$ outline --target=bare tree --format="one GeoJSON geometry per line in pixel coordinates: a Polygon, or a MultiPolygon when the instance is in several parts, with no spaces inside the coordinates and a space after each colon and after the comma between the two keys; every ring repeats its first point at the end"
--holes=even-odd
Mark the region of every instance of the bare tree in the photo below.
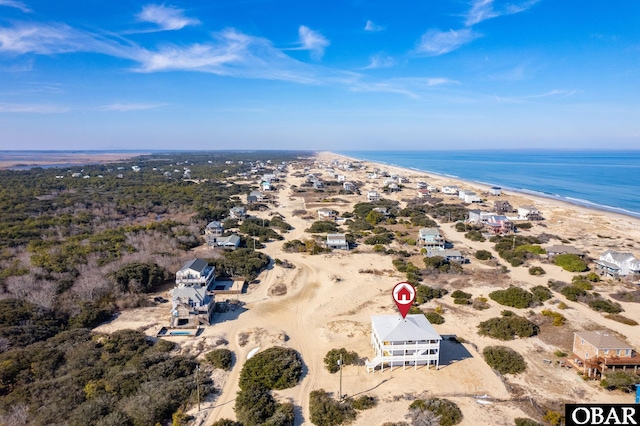
{"type": "Polygon", "coordinates": [[[0,424],[7,426],[23,426],[27,425],[28,419],[28,406],[23,403],[17,403],[10,408],[4,415],[0,416],[0,424]]]}
{"type": "Polygon", "coordinates": [[[414,408],[409,411],[406,417],[411,421],[411,426],[440,426],[440,416],[438,416],[431,411],[426,409],[414,408]]]}

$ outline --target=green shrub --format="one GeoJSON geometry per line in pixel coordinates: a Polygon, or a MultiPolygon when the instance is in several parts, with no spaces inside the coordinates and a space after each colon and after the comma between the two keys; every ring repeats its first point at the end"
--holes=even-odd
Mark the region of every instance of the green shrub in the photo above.
{"type": "Polygon", "coordinates": [[[529,274],[535,276],[537,276],[544,275],[546,272],[542,267],[538,266],[534,266],[529,268],[529,274]]]}
{"type": "Polygon", "coordinates": [[[434,415],[439,417],[439,424],[443,426],[451,426],[459,423],[462,421],[463,415],[457,404],[449,400],[440,398],[433,398],[425,400],[419,399],[414,401],[409,407],[410,410],[425,411],[431,411],[434,415]]]}
{"type": "Polygon", "coordinates": [[[125,292],[131,291],[138,292],[149,292],[155,287],[163,283],[168,274],[166,270],[155,263],[146,263],[135,262],[125,265],[111,275],[119,287],[120,291],[125,292]]]}
{"type": "Polygon", "coordinates": [[[492,258],[493,257],[491,253],[492,252],[490,252],[486,250],[479,250],[475,253],[475,257],[480,260],[488,260],[492,258]]]}
{"type": "Polygon", "coordinates": [[[572,254],[561,254],[554,257],[555,264],[570,272],[582,272],[587,270],[587,263],[583,259],[576,255],[572,254]]]}
{"type": "Polygon", "coordinates": [[[589,302],[588,304],[590,308],[596,311],[601,312],[605,312],[611,314],[617,314],[623,311],[623,310],[620,304],[611,301],[607,299],[597,299],[589,302]]]}
{"type": "Polygon", "coordinates": [[[543,426],[542,424],[531,419],[527,418],[514,418],[515,426],[543,426]]]}
{"type": "Polygon", "coordinates": [[[543,302],[552,298],[552,294],[549,288],[539,285],[531,288],[530,290],[534,297],[534,300],[538,302],[543,302]]]}
{"type": "Polygon", "coordinates": [[[568,355],[567,353],[559,349],[554,352],[554,355],[560,358],[563,358],[567,356],[568,355]]]}
{"type": "Polygon", "coordinates": [[[325,356],[324,360],[325,366],[330,373],[338,372],[340,368],[338,362],[342,355],[342,361],[343,365],[357,365],[359,362],[359,357],[357,353],[353,351],[351,352],[347,351],[344,347],[339,349],[330,349],[325,356]]]}
{"type": "Polygon", "coordinates": [[[215,368],[226,370],[231,370],[232,364],[232,352],[227,349],[215,349],[205,354],[205,360],[209,363],[215,368]]]}
{"type": "Polygon", "coordinates": [[[638,325],[638,322],[632,319],[623,316],[618,314],[607,314],[609,315],[605,315],[605,318],[611,319],[618,322],[628,325],[632,325],[633,326],[638,325]]]}
{"type": "Polygon", "coordinates": [[[310,415],[310,419],[312,423],[318,426],[329,426],[340,425],[352,422],[356,418],[357,414],[352,405],[348,402],[340,402],[330,397],[328,393],[322,389],[311,391],[309,405],[310,415]]]}
{"type": "Polygon", "coordinates": [[[455,225],[455,230],[459,232],[466,232],[467,230],[467,225],[463,222],[457,222],[455,225]]]}
{"type": "Polygon", "coordinates": [[[579,276],[574,276],[572,279],[572,284],[575,286],[584,290],[592,290],[593,288],[593,284],[592,286],[591,281],[587,280],[584,276],[578,275],[579,276]]]}
{"type": "Polygon", "coordinates": [[[334,222],[326,221],[315,221],[309,228],[305,230],[305,232],[312,233],[332,233],[338,231],[338,227],[334,222]]]}
{"type": "Polygon", "coordinates": [[[277,404],[270,392],[269,388],[260,383],[247,384],[238,391],[235,401],[235,410],[238,421],[245,426],[255,426],[263,424],[276,412],[277,404]]]}
{"type": "Polygon", "coordinates": [[[360,411],[372,408],[377,405],[377,399],[374,397],[366,395],[362,395],[357,398],[352,400],[352,404],[355,409],[360,411]]]}
{"type": "Polygon", "coordinates": [[[441,298],[449,292],[445,289],[432,287],[424,285],[417,285],[416,288],[416,294],[415,303],[419,305],[429,301],[435,298],[441,298]]]}
{"type": "Polygon", "coordinates": [[[493,300],[502,305],[518,308],[529,308],[533,302],[533,295],[529,292],[523,289],[516,287],[510,287],[505,290],[497,290],[489,294],[489,297],[493,300]]]}
{"type": "Polygon", "coordinates": [[[455,299],[460,298],[466,299],[470,299],[472,296],[472,294],[464,292],[460,290],[455,290],[452,294],[451,292],[451,297],[455,299]]]}
{"type": "Polygon", "coordinates": [[[246,362],[241,372],[239,382],[240,388],[244,389],[256,383],[264,386],[269,389],[284,389],[295,386],[298,382],[302,373],[302,361],[299,354],[293,349],[281,347],[272,347],[255,355],[246,362]]]}
{"type": "Polygon", "coordinates": [[[443,316],[435,312],[426,312],[424,315],[431,324],[442,324],[446,321],[445,320],[443,316]]]}
{"type": "Polygon", "coordinates": [[[243,426],[241,423],[233,421],[229,419],[220,419],[212,424],[211,426],[243,426]]]}
{"type": "Polygon", "coordinates": [[[625,392],[631,392],[635,390],[635,385],[640,383],[640,377],[634,373],[630,372],[622,371],[617,371],[605,374],[605,378],[601,382],[601,386],[608,390],[612,390],[616,389],[621,390],[625,392]]]}
{"type": "Polygon", "coordinates": [[[375,245],[379,244],[386,245],[390,244],[393,240],[393,234],[391,233],[383,233],[379,234],[373,235],[364,240],[364,243],[368,245],[375,245]]]}
{"type": "Polygon", "coordinates": [[[566,319],[562,314],[549,310],[544,310],[540,313],[544,316],[549,317],[553,319],[553,325],[556,326],[561,326],[565,324],[566,319]]]}
{"type": "Polygon", "coordinates": [[[522,229],[531,229],[533,225],[532,224],[531,222],[525,222],[517,225],[517,228],[522,229]]]}
{"type": "Polygon", "coordinates": [[[577,301],[579,296],[584,296],[588,293],[586,291],[578,287],[572,285],[568,285],[560,290],[560,293],[564,295],[568,300],[573,301],[577,301]]]}
{"type": "Polygon", "coordinates": [[[487,240],[485,238],[480,231],[476,230],[471,230],[465,234],[465,237],[470,240],[473,241],[483,242],[487,240]]]}
{"type": "Polygon", "coordinates": [[[521,338],[531,337],[538,334],[539,330],[539,327],[525,318],[513,315],[514,316],[495,317],[480,323],[478,326],[480,335],[486,335],[501,340],[513,340],[517,336],[521,338]]]}
{"type": "Polygon", "coordinates": [[[517,252],[524,251],[533,254],[538,255],[545,254],[546,252],[542,247],[538,245],[529,244],[526,244],[516,247],[515,251],[517,252]]]}
{"type": "Polygon", "coordinates": [[[456,298],[453,300],[455,305],[469,305],[472,303],[470,299],[464,298],[456,298]]]}
{"type": "Polygon", "coordinates": [[[523,357],[517,352],[510,348],[502,346],[488,346],[483,351],[483,355],[488,365],[502,374],[517,374],[526,370],[526,363],[523,357]]]}

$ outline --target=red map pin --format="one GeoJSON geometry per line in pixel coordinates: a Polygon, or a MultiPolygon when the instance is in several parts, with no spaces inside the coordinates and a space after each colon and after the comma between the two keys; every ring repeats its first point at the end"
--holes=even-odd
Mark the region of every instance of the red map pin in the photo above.
{"type": "Polygon", "coordinates": [[[415,288],[410,283],[406,282],[400,282],[394,286],[393,291],[393,298],[403,318],[404,319],[408,313],[415,299],[416,293],[415,288]]]}

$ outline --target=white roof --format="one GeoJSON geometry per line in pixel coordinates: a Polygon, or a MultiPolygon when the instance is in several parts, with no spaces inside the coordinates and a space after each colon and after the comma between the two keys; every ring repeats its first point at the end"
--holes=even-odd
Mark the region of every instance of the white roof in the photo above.
{"type": "Polygon", "coordinates": [[[382,341],[396,341],[441,340],[441,337],[429,322],[423,314],[410,314],[404,319],[399,315],[393,315],[371,316],[372,326],[382,341]]]}

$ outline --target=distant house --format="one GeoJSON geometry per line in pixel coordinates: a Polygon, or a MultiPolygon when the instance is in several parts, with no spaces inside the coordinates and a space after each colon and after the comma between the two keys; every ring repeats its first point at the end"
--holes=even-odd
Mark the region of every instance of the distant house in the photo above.
{"type": "Polygon", "coordinates": [[[502,234],[512,232],[514,229],[514,223],[507,218],[506,216],[502,215],[492,215],[487,219],[486,225],[492,233],[497,234],[502,234]]]}
{"type": "Polygon", "coordinates": [[[211,221],[205,228],[205,236],[215,237],[220,236],[222,235],[224,231],[224,227],[222,223],[223,222],[215,221],[211,221]]]}
{"type": "Polygon", "coordinates": [[[182,327],[187,328],[196,327],[200,325],[210,325],[215,306],[215,302],[213,293],[209,292],[206,287],[194,286],[189,287],[177,287],[170,291],[172,298],[172,305],[170,327],[182,327]]]}
{"type": "Polygon", "coordinates": [[[391,192],[395,192],[400,191],[400,187],[395,183],[390,183],[388,186],[388,190],[391,192]]]}
{"type": "Polygon", "coordinates": [[[349,244],[346,239],[346,234],[328,234],[326,240],[326,248],[345,250],[349,250],[349,244]]]}
{"type": "Polygon", "coordinates": [[[617,252],[612,250],[608,250],[600,255],[599,259],[595,261],[597,272],[601,275],[616,278],[621,277],[625,277],[631,280],[635,280],[640,278],[640,260],[634,257],[631,253],[623,252],[617,252]]]}
{"type": "Polygon", "coordinates": [[[264,191],[271,191],[272,189],[272,183],[270,182],[265,181],[261,182],[261,190],[264,191]]]}
{"type": "Polygon", "coordinates": [[[445,248],[445,240],[442,236],[437,228],[423,228],[419,230],[418,237],[418,244],[424,247],[436,247],[445,248]]]}
{"type": "Polygon", "coordinates": [[[319,220],[335,220],[338,215],[338,212],[332,209],[328,208],[322,208],[317,211],[319,220]]]}
{"type": "Polygon", "coordinates": [[[420,188],[422,189],[417,189],[417,197],[420,198],[429,198],[430,196],[430,192],[429,190],[425,188],[420,188]]]}
{"type": "Polygon", "coordinates": [[[244,219],[246,216],[246,211],[245,207],[241,206],[237,206],[230,209],[229,217],[232,219],[244,219]]]}
{"type": "Polygon", "coordinates": [[[371,342],[375,355],[373,359],[367,360],[365,364],[368,372],[375,371],[379,366],[383,371],[386,366],[392,367],[397,366],[405,366],[432,365],[438,370],[441,337],[429,322],[424,315],[412,314],[403,319],[400,315],[391,315],[371,316],[371,342]]]}
{"type": "Polygon", "coordinates": [[[344,182],[343,185],[343,189],[346,191],[352,192],[355,191],[356,187],[353,183],[349,182],[344,182]]]}
{"type": "Polygon", "coordinates": [[[261,202],[265,200],[266,196],[260,191],[251,191],[248,197],[248,202],[261,202]]]}
{"type": "Polygon", "coordinates": [[[612,333],[606,330],[600,330],[598,331],[583,331],[574,333],[573,348],[573,364],[579,368],[590,377],[595,377],[612,372],[619,371],[628,371],[632,369],[633,373],[638,373],[638,366],[640,366],[640,358],[634,348],[620,340],[612,333]]]}
{"type": "Polygon", "coordinates": [[[337,178],[338,182],[345,182],[346,180],[346,176],[344,175],[338,175],[337,178]]]}
{"type": "Polygon", "coordinates": [[[462,254],[459,250],[449,249],[444,249],[436,247],[427,248],[426,257],[434,257],[438,256],[443,258],[451,262],[451,261],[459,263],[467,263],[467,260],[462,254]]]}
{"type": "Polygon", "coordinates": [[[533,221],[542,220],[542,216],[536,207],[529,205],[524,205],[526,206],[521,206],[517,208],[518,214],[518,218],[522,220],[531,220],[533,221]]]}
{"type": "Polygon", "coordinates": [[[444,186],[443,186],[441,191],[443,194],[450,195],[457,195],[459,192],[459,187],[454,185],[446,185],[444,186]]]}
{"type": "Polygon", "coordinates": [[[383,207],[376,207],[371,210],[379,213],[385,217],[391,216],[390,215],[388,209],[383,207]]]}
{"type": "Polygon", "coordinates": [[[509,201],[504,200],[494,201],[494,209],[496,213],[501,214],[506,213],[510,213],[514,212],[514,208],[513,207],[509,202],[509,201]]]}
{"type": "Polygon", "coordinates": [[[196,258],[190,261],[186,262],[180,270],[176,272],[176,283],[178,287],[191,286],[203,286],[206,288],[210,286],[215,279],[214,273],[215,267],[210,265],[204,260],[196,258]]]}
{"type": "Polygon", "coordinates": [[[213,248],[218,247],[226,249],[234,250],[238,248],[240,244],[240,237],[234,234],[229,236],[223,237],[217,237],[211,240],[207,243],[213,248]]]}
{"type": "Polygon", "coordinates": [[[376,191],[375,190],[371,191],[368,191],[367,196],[367,200],[370,202],[375,201],[379,201],[381,198],[380,194],[376,191]]]}
{"type": "Polygon", "coordinates": [[[490,212],[486,212],[478,210],[469,210],[468,215],[468,222],[478,224],[483,224],[487,223],[493,214],[490,212]]]}
{"type": "Polygon", "coordinates": [[[427,189],[427,185],[428,186],[426,182],[421,181],[416,183],[416,189],[427,189]]]}
{"type": "Polygon", "coordinates": [[[467,203],[481,203],[482,201],[480,197],[474,192],[470,191],[465,191],[464,196],[464,202],[467,203]]]}
{"type": "Polygon", "coordinates": [[[489,194],[495,196],[500,196],[502,191],[501,187],[494,186],[489,189],[489,194]]]}
{"type": "Polygon", "coordinates": [[[545,249],[548,257],[554,257],[561,254],[572,254],[584,258],[585,254],[584,252],[572,246],[566,245],[552,245],[545,249]]]}

